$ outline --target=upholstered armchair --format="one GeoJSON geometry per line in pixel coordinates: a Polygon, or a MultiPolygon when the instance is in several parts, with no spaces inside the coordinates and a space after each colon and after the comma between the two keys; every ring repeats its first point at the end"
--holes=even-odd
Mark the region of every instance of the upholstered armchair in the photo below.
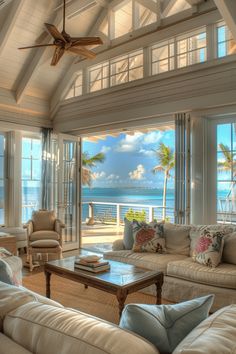
{"type": "Polygon", "coordinates": [[[65,226],[60,220],[56,218],[55,212],[43,209],[38,211],[34,211],[32,215],[32,219],[27,222],[24,226],[27,230],[27,252],[30,269],[31,272],[34,268],[33,259],[33,254],[46,254],[48,260],[48,254],[55,253],[53,254],[58,254],[59,258],[62,258],[62,230],[65,226]]]}

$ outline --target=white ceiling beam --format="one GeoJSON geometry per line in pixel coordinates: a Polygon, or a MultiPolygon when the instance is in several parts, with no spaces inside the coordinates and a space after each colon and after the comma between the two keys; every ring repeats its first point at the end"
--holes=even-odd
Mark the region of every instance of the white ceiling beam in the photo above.
{"type": "Polygon", "coordinates": [[[164,18],[168,16],[168,14],[171,10],[175,4],[176,2],[176,0],[164,0],[162,3],[162,18],[164,18]]]}
{"type": "MultiPolygon", "coordinates": [[[[30,57],[22,71],[17,80],[15,92],[16,99],[17,103],[20,103],[27,89],[30,85],[33,78],[37,71],[37,68],[47,48],[41,48],[35,49],[35,53],[30,57]]],[[[68,16],[73,14],[75,10],[75,3],[77,6],[77,11],[85,8],[94,0],[81,0],[78,2],[73,2],[69,4],[66,10],[66,15],[68,16]]],[[[55,23],[56,27],[60,28],[62,24],[62,16],[61,11],[57,11],[56,15],[54,14],[48,22],[51,23],[55,23]]],[[[52,37],[47,34],[44,43],[51,43],[52,37]]],[[[18,1],[20,0],[15,0],[18,1]]]]}
{"type": "Polygon", "coordinates": [[[155,1],[149,0],[137,0],[137,2],[146,8],[150,10],[155,13],[157,13],[158,9],[157,3],[153,2],[155,1]]]}
{"type": "Polygon", "coordinates": [[[222,16],[230,30],[233,36],[234,40],[236,40],[236,0],[214,0],[214,1],[220,12],[222,16]]]}
{"type": "Polygon", "coordinates": [[[14,0],[11,5],[10,11],[7,16],[4,23],[0,33],[0,57],[3,51],[6,46],[8,39],[10,36],[14,28],[16,21],[24,3],[27,0],[14,0]]]}

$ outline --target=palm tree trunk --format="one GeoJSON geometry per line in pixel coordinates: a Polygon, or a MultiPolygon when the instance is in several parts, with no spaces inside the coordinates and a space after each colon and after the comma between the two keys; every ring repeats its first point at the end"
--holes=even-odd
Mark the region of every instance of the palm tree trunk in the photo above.
{"type": "Polygon", "coordinates": [[[167,183],[167,171],[165,171],[164,179],[163,194],[163,206],[162,219],[165,220],[166,218],[166,199],[167,183]]]}

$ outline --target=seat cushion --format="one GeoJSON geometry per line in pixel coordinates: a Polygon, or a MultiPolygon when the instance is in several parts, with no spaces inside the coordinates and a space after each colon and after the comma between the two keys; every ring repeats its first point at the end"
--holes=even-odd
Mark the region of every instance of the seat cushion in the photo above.
{"type": "Polygon", "coordinates": [[[41,210],[33,212],[32,216],[33,228],[34,231],[47,230],[54,230],[55,222],[56,219],[55,212],[53,211],[44,210],[41,210]]]}
{"type": "Polygon", "coordinates": [[[13,341],[6,336],[1,333],[0,334],[0,344],[1,342],[0,349],[0,354],[33,354],[24,348],[13,341]]]}
{"type": "Polygon", "coordinates": [[[104,258],[112,260],[119,261],[130,264],[145,268],[152,270],[157,270],[162,271],[166,275],[167,265],[170,261],[181,260],[185,259],[188,257],[181,255],[168,254],[146,253],[135,253],[129,250],[125,250],[123,251],[115,251],[105,252],[104,254],[104,258]]]}
{"type": "Polygon", "coordinates": [[[41,231],[37,231],[32,233],[30,237],[30,241],[35,241],[45,239],[55,240],[59,240],[60,239],[60,235],[57,232],[48,230],[43,230],[41,231]]]}
{"type": "Polygon", "coordinates": [[[223,308],[219,310],[198,325],[193,331],[189,333],[186,337],[178,346],[174,351],[173,354],[218,354],[232,354],[236,352],[236,305],[234,304],[223,308]]]}
{"type": "Polygon", "coordinates": [[[39,240],[31,242],[30,246],[33,248],[56,248],[60,246],[59,242],[55,240],[45,239],[47,240],[39,240]]]}
{"type": "Polygon", "coordinates": [[[216,268],[210,268],[204,265],[195,262],[190,258],[180,261],[170,262],[167,267],[167,275],[169,276],[178,278],[202,284],[206,284],[210,286],[214,286],[223,288],[236,289],[236,266],[231,264],[226,263],[222,263],[216,268]]]}
{"type": "Polygon", "coordinates": [[[185,225],[181,225],[168,223],[164,223],[164,236],[166,240],[166,249],[167,253],[174,254],[178,254],[182,255],[189,256],[190,250],[190,238],[189,234],[190,232],[191,226],[185,225]]]}

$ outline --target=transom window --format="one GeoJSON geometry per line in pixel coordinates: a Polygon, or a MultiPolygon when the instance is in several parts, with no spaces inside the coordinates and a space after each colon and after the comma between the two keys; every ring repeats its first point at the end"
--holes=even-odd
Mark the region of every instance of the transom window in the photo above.
{"type": "Polygon", "coordinates": [[[174,69],[174,42],[173,40],[171,41],[163,42],[155,45],[151,47],[151,51],[152,69],[152,75],[154,75],[174,69]]]}
{"type": "Polygon", "coordinates": [[[139,79],[143,77],[143,55],[142,51],[138,51],[130,54],[119,57],[115,59],[110,62],[110,86],[118,85],[127,82],[139,79]]]}
{"type": "Polygon", "coordinates": [[[225,24],[221,22],[217,26],[217,55],[219,58],[222,57],[236,53],[236,43],[233,39],[232,33],[231,33],[229,29],[225,24]]]}
{"type": "Polygon", "coordinates": [[[82,95],[82,86],[83,80],[82,71],[81,71],[77,73],[77,77],[71,88],[66,97],[66,99],[67,99],[78,96],[82,95]]]}
{"type": "Polygon", "coordinates": [[[206,32],[201,30],[202,31],[190,33],[185,36],[178,37],[177,40],[177,67],[179,68],[184,67],[198,63],[200,63],[206,61],[207,57],[206,34],[206,32]]]}
{"type": "Polygon", "coordinates": [[[124,83],[143,78],[143,50],[139,50],[134,52],[124,55],[98,65],[89,68],[89,91],[92,92],[106,88],[124,83]]]}
{"type": "Polygon", "coordinates": [[[30,138],[28,137],[22,137],[22,171],[21,175],[22,181],[22,222],[26,222],[27,220],[31,218],[32,211],[40,208],[41,192],[41,171],[42,149],[41,139],[30,138]]]}

